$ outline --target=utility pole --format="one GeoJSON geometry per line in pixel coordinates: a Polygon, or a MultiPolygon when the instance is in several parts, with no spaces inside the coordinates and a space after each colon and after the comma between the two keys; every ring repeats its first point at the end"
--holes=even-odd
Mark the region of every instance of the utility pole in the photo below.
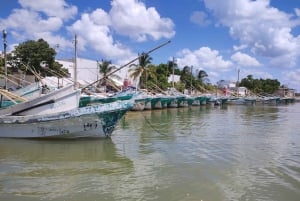
{"type": "Polygon", "coordinates": [[[173,56],[172,67],[172,86],[174,90],[174,67],[175,63],[175,59],[173,56]]]}
{"type": "Polygon", "coordinates": [[[190,95],[192,95],[192,85],[193,71],[193,66],[191,66],[191,74],[190,87],[190,95]]]}
{"type": "MultiPolygon", "coordinates": [[[[3,33],[2,37],[3,35],[3,41],[4,51],[3,49],[4,57],[4,63],[5,73],[4,77],[5,75],[5,80],[4,89],[7,89],[7,60],[6,55],[7,39],[6,41],[7,34],[6,30],[3,30],[2,34],[3,33]]],[[[2,108],[2,104],[3,96],[1,93],[0,104],[0,108],[2,108]]]]}
{"type": "Polygon", "coordinates": [[[78,85],[77,82],[77,35],[75,34],[74,44],[75,48],[74,55],[74,85],[75,89],[76,89],[78,85]]]}
{"type": "Polygon", "coordinates": [[[4,59],[5,75],[5,84],[4,89],[5,89],[9,88],[7,86],[7,59],[6,54],[7,40],[6,41],[7,34],[6,30],[3,30],[3,38],[4,54],[4,59]]]}
{"type": "Polygon", "coordinates": [[[239,79],[240,69],[238,69],[237,72],[238,73],[237,78],[237,85],[236,83],[237,89],[237,96],[239,96],[239,79]]]}

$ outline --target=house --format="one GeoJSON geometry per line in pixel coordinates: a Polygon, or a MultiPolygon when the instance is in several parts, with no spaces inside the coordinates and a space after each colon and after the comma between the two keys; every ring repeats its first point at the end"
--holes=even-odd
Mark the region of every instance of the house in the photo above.
{"type": "Polygon", "coordinates": [[[223,88],[230,89],[236,88],[236,82],[234,81],[225,80],[221,80],[217,82],[217,85],[219,89],[225,89],[223,88]]]}
{"type": "Polygon", "coordinates": [[[296,90],[294,89],[292,89],[284,86],[282,87],[281,87],[277,90],[275,94],[281,97],[295,97],[296,93],[295,94],[296,90]]]}
{"type": "Polygon", "coordinates": [[[176,83],[180,81],[180,75],[175,75],[171,74],[168,78],[168,83],[172,83],[172,82],[176,83]]]}

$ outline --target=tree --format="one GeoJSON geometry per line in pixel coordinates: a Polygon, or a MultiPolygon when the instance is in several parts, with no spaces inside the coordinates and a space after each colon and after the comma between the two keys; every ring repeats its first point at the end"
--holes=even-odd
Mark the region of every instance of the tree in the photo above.
{"type": "Polygon", "coordinates": [[[195,81],[193,74],[192,76],[191,69],[193,67],[185,66],[181,72],[180,80],[184,83],[185,83],[185,87],[187,88],[192,86],[194,82],[194,79],[195,81]]]}
{"type": "Polygon", "coordinates": [[[202,83],[208,78],[208,74],[203,70],[200,70],[197,76],[198,80],[202,83]]]}
{"type": "Polygon", "coordinates": [[[117,69],[116,66],[112,65],[111,61],[106,60],[102,60],[102,61],[100,64],[97,60],[97,63],[99,68],[99,72],[101,76],[102,74],[102,80],[101,84],[105,87],[105,91],[106,91],[107,83],[108,82],[114,83],[112,79],[108,78],[110,77],[118,79],[120,79],[120,77],[114,74],[111,75],[112,72],[117,69]]]}
{"type": "Polygon", "coordinates": [[[152,64],[149,64],[146,69],[147,78],[146,79],[146,88],[153,87],[155,87],[153,88],[159,87],[157,70],[158,70],[156,66],[152,64]]]}
{"type": "Polygon", "coordinates": [[[12,68],[20,69],[24,71],[28,74],[34,74],[33,72],[40,74],[42,76],[51,76],[55,74],[55,73],[59,73],[63,72],[67,77],[67,69],[62,69],[62,65],[58,64],[55,60],[56,53],[54,49],[50,47],[48,43],[44,39],[40,39],[36,41],[32,40],[29,40],[25,42],[18,45],[12,53],[13,53],[11,58],[8,62],[12,68]]]}
{"type": "Polygon", "coordinates": [[[261,79],[263,78],[257,79],[253,79],[253,77],[252,75],[248,75],[247,77],[242,79],[240,83],[240,86],[243,86],[248,88],[252,92],[260,94],[260,93],[273,94],[280,86],[280,82],[276,79],[261,79]]]}
{"type": "Polygon", "coordinates": [[[143,52],[140,56],[139,54],[138,63],[139,64],[131,64],[130,67],[134,67],[134,69],[129,69],[130,73],[131,71],[130,78],[131,76],[134,80],[139,79],[139,84],[141,88],[146,88],[147,84],[147,78],[149,73],[149,69],[148,67],[151,63],[152,59],[148,54],[144,53],[143,52]]]}
{"type": "Polygon", "coordinates": [[[168,67],[168,64],[158,64],[160,65],[156,66],[156,74],[157,84],[161,89],[166,90],[169,86],[168,82],[168,78],[170,74],[168,67]]]}

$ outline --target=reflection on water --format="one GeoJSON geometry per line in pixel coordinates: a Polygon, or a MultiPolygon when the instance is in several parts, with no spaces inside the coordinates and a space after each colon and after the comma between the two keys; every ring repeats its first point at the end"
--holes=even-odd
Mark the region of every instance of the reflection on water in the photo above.
{"type": "Polygon", "coordinates": [[[298,121],[300,114],[300,104],[283,106],[253,106],[199,107],[133,112],[129,112],[120,122],[113,134],[112,139],[100,140],[91,139],[59,141],[43,140],[39,141],[29,140],[12,140],[0,139],[0,200],[147,200],[214,201],[233,200],[298,201],[300,196],[300,125],[298,121]]]}
{"type": "Polygon", "coordinates": [[[300,196],[300,136],[298,132],[300,126],[297,121],[300,115],[300,104],[285,106],[257,106],[253,107],[237,106],[229,106],[221,108],[204,107],[200,108],[185,108],[170,110],[147,111],[142,113],[131,113],[123,120],[127,124],[122,124],[113,138],[115,142],[131,146],[136,144],[140,147],[135,148],[140,154],[140,158],[147,158],[150,154],[156,158],[149,161],[155,162],[158,168],[152,171],[161,178],[160,185],[167,187],[155,191],[160,200],[273,200],[298,200],[300,196]],[[135,143],[128,142],[129,138],[134,138],[135,143]],[[171,194],[171,190],[176,191],[171,194]]]}
{"type": "Polygon", "coordinates": [[[0,139],[0,177],[1,195],[9,200],[13,200],[12,197],[18,198],[22,200],[27,197],[29,201],[33,198],[46,199],[52,199],[64,197],[71,197],[75,196],[79,193],[86,192],[96,192],[100,189],[109,189],[109,185],[103,187],[103,183],[109,183],[110,175],[124,175],[131,171],[133,167],[132,161],[118,153],[113,142],[109,139],[105,140],[95,140],[95,139],[71,141],[71,140],[54,141],[48,140],[24,140],[0,139]]]}

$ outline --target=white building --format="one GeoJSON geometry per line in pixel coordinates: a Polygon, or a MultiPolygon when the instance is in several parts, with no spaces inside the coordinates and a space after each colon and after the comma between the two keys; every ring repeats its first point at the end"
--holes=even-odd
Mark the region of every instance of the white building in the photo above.
{"type": "Polygon", "coordinates": [[[230,89],[236,88],[236,82],[234,81],[225,80],[221,80],[217,82],[217,85],[219,89],[225,89],[223,88],[230,89]]]}
{"type": "MultiPolygon", "coordinates": [[[[92,83],[100,79],[101,77],[100,73],[99,72],[99,68],[97,64],[97,61],[93,60],[85,59],[81,58],[77,58],[77,80],[80,84],[85,85],[92,83]]],[[[75,77],[75,67],[73,59],[57,59],[56,61],[61,64],[62,64],[64,69],[65,68],[69,70],[70,76],[74,81],[75,77]]],[[[128,76],[128,67],[124,67],[124,68],[114,73],[117,75],[122,79],[118,80],[114,79],[117,85],[121,86],[123,84],[123,80],[128,76]]],[[[119,67],[115,65],[117,68],[119,67]]]]}
{"type": "Polygon", "coordinates": [[[171,83],[173,82],[176,83],[180,81],[180,75],[170,75],[168,78],[168,82],[171,83]]]}

